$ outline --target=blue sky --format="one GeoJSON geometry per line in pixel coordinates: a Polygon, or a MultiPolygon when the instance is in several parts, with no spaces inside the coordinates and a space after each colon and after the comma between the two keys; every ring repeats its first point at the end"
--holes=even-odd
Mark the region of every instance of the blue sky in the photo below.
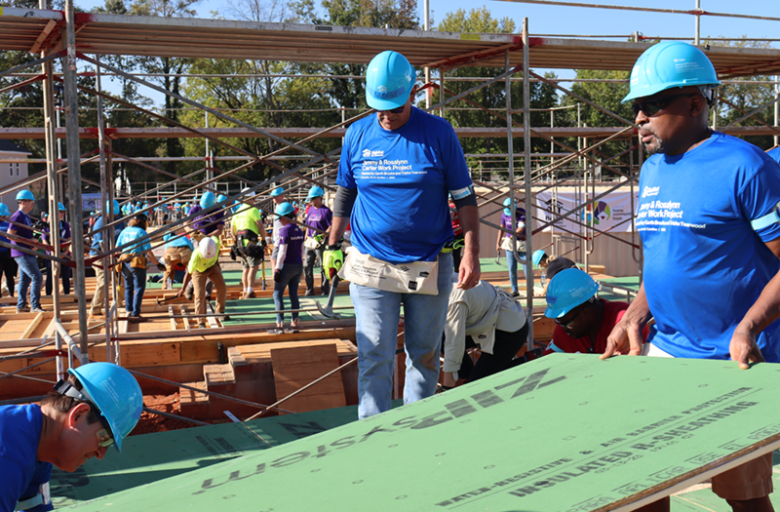
{"type": "MultiPolygon", "coordinates": [[[[528,17],[531,34],[610,35],[625,35],[638,31],[646,36],[679,37],[694,37],[694,15],[667,14],[514,3],[509,1],[429,0],[434,23],[441,21],[446,14],[461,8],[467,10],[485,5],[495,18],[509,17],[515,20],[518,30],[522,25],[522,18],[528,17]]],[[[701,19],[701,37],[719,37],[780,38],[780,22],[718,17],[705,15],[701,19]]],[[[701,0],[701,7],[706,11],[721,13],[734,13],[780,17],[780,9],[777,0],[753,0],[736,3],[731,0],[701,0]]],[[[696,0],[603,0],[596,2],[589,0],[576,0],[583,3],[678,9],[694,9],[696,0]]],[[[221,17],[229,17],[228,0],[202,0],[196,7],[199,18],[212,18],[212,11],[217,11],[221,17]]],[[[105,4],[103,0],[76,0],[77,5],[86,10],[105,4]]],[[[562,70],[555,70],[559,77],[570,78],[573,73],[562,70]]],[[[423,0],[418,0],[420,21],[423,17],[423,0]]],[[[154,95],[141,91],[156,101],[160,99],[154,95]]],[[[780,48],[780,43],[772,43],[776,48],[780,48]]],[[[109,81],[105,86],[112,89],[109,81]]]]}

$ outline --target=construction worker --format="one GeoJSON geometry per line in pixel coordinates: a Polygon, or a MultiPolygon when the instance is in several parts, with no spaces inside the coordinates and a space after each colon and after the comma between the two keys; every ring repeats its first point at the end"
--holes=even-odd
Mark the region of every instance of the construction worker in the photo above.
{"type": "Polygon", "coordinates": [[[416,72],[407,59],[397,52],[387,51],[376,55],[367,68],[366,96],[368,105],[379,112],[354,123],[348,128],[339,166],[333,224],[323,262],[331,278],[344,262],[340,244],[347,225],[351,222],[351,245],[344,271],[367,264],[400,277],[409,263],[420,269],[420,279],[412,282],[398,280],[379,283],[364,279],[361,285],[351,276],[350,295],[355,306],[359,369],[358,390],[360,419],[390,410],[393,365],[397,342],[400,307],[404,307],[405,348],[407,355],[404,401],[410,403],[434,394],[439,376],[439,355],[452,279],[453,260],[450,252],[443,252],[444,245],[453,238],[447,199],[448,191],[452,194],[465,235],[465,250],[459,273],[458,288],[469,289],[479,282],[479,243],[476,198],[462,149],[451,125],[445,120],[414,107],[416,72]]]}
{"type": "MultiPolygon", "coordinates": [[[[278,253],[278,233],[282,226],[282,225],[278,217],[275,217],[273,224],[272,238],[273,242],[273,247],[271,257],[271,264],[272,268],[276,268],[276,261],[278,253]]],[[[275,206],[273,207],[276,208],[286,201],[283,187],[280,186],[274,189],[270,194],[275,206]]]]}
{"type": "MultiPolygon", "coordinates": [[[[18,266],[11,254],[11,249],[7,247],[0,247],[0,279],[5,274],[5,284],[2,289],[10,296],[13,297],[15,283],[15,279],[18,270],[18,266]]],[[[5,203],[0,203],[0,241],[9,244],[9,239],[1,234],[7,233],[9,226],[7,219],[11,216],[10,211],[5,203]]]]}
{"type": "MultiPolygon", "coordinates": [[[[95,272],[96,280],[96,286],[90,306],[90,316],[104,316],[105,276],[104,261],[109,261],[100,259],[93,262],[92,266],[95,272]]],[[[105,241],[108,235],[108,230],[102,230],[106,220],[102,214],[96,219],[93,229],[92,241],[89,254],[93,257],[103,253],[108,250],[108,245],[105,241]]],[[[125,227],[125,222],[121,221],[113,226],[114,232],[114,240],[117,240],[121,232],[125,227]]],[[[113,213],[115,221],[119,219],[121,209],[118,201],[114,198],[113,203],[113,213]]]]}
{"type": "MultiPolygon", "coordinates": [[[[265,241],[264,236],[265,230],[260,211],[256,208],[247,204],[241,204],[239,209],[231,221],[231,231],[235,240],[234,248],[237,254],[231,253],[241,257],[242,265],[242,299],[255,298],[254,287],[257,271],[265,257],[265,241]]],[[[248,194],[247,200],[254,196],[254,192],[248,192],[248,188],[241,191],[248,194]]]]}
{"type": "Polygon", "coordinates": [[[539,296],[545,296],[547,292],[550,282],[554,276],[564,269],[573,268],[578,268],[575,262],[565,257],[549,257],[545,251],[541,249],[533,252],[532,260],[533,266],[542,269],[543,273],[541,279],[543,290],[539,296]]]}
{"type": "MultiPolygon", "coordinates": [[[[221,244],[218,236],[203,237],[189,262],[182,286],[177,296],[181,297],[185,295],[185,291],[191,279],[194,287],[194,298],[196,315],[206,315],[206,284],[208,279],[212,282],[217,293],[216,308],[218,314],[224,314],[227,292],[226,286],[219,263],[219,251],[221,244]]],[[[207,328],[206,316],[197,318],[199,327],[207,328]]]]}
{"type": "MultiPolygon", "coordinates": [[[[66,209],[62,203],[58,203],[59,237],[61,248],[61,254],[66,257],[70,257],[69,245],[65,246],[71,239],[71,231],[70,224],[64,220],[66,209]]],[[[58,263],[60,270],[60,275],[64,294],[69,294],[70,288],[71,267],[58,263]]],[[[44,259],[46,267],[46,276],[45,287],[46,295],[50,296],[52,293],[52,284],[53,280],[52,271],[52,260],[44,259]]],[[[47,223],[42,230],[43,233],[42,242],[49,244],[53,243],[49,235],[51,226],[47,223]]],[[[53,251],[48,252],[53,255],[53,251]]]]}
{"type": "MultiPolygon", "coordinates": [[[[303,269],[302,258],[304,238],[304,233],[293,221],[296,215],[295,208],[288,201],[279,205],[275,210],[275,214],[281,222],[282,226],[279,232],[277,260],[274,269],[274,286],[273,297],[276,310],[276,327],[275,334],[282,334],[284,326],[284,305],[283,296],[286,287],[289,293],[292,310],[299,310],[298,287],[303,269]]],[[[298,312],[292,311],[291,332],[297,332],[298,322],[298,312]]]]}
{"type": "Polygon", "coordinates": [[[88,459],[95,457],[102,460],[111,445],[121,452],[123,441],[139,421],[143,406],[143,397],[141,389],[134,377],[125,368],[109,363],[97,362],[70,369],[68,379],[59,381],[51,392],[39,404],[0,406],[0,482],[0,511],[31,510],[40,511],[53,510],[48,486],[53,465],[66,472],[74,472],[88,459]]]}
{"type": "MultiPolygon", "coordinates": [[[[577,268],[569,268],[558,273],[549,282],[545,315],[556,323],[553,338],[544,351],[544,355],[555,352],[602,354],[606,348],[608,336],[623,317],[629,306],[627,302],[609,301],[595,297],[599,287],[590,275],[577,268]]],[[[645,327],[643,331],[643,342],[647,336],[649,328],[645,327]]]]}
{"type": "Polygon", "coordinates": [[[182,265],[187,266],[191,258],[194,248],[192,243],[187,236],[181,236],[175,233],[168,233],[163,238],[166,243],[164,247],[164,261],[166,269],[163,275],[163,289],[173,289],[172,284],[174,280],[175,270],[175,265],[182,265]]]}
{"type": "Polygon", "coordinates": [[[125,309],[130,322],[138,323],[146,320],[141,315],[141,307],[146,284],[146,275],[149,260],[163,273],[167,269],[158,261],[152,250],[146,229],[148,219],[145,214],[141,213],[135,215],[128,223],[127,227],[120,233],[116,243],[117,247],[122,247],[122,254],[119,259],[121,271],[124,278],[125,298],[125,309]]]}
{"type": "MultiPolygon", "coordinates": [[[[324,190],[318,186],[312,186],[307,196],[307,200],[310,204],[305,216],[304,225],[321,230],[306,229],[306,239],[304,243],[305,262],[304,269],[304,274],[306,286],[305,296],[314,295],[314,278],[313,273],[315,264],[318,259],[322,265],[324,247],[329,229],[332,224],[332,212],[323,202],[324,190]]],[[[323,267],[321,273],[321,295],[329,295],[329,284],[328,277],[323,267]]]]}
{"type": "Polygon", "coordinates": [[[512,361],[526,340],[528,331],[525,312],[521,305],[507,292],[484,281],[480,281],[477,285],[467,290],[453,287],[450,294],[444,333],[444,359],[442,381],[445,390],[467,382],[471,382],[507,369],[512,366],[512,361]],[[475,366],[465,350],[478,346],[481,353],[475,366]]]}
{"type": "MultiPolygon", "coordinates": [[[[194,242],[199,242],[202,237],[209,236],[221,236],[224,226],[224,212],[219,211],[206,215],[197,215],[193,224],[193,231],[192,235],[194,242]]],[[[208,190],[201,197],[199,205],[201,211],[211,208],[216,202],[214,194],[208,190]]]]}
{"type": "MultiPolygon", "coordinates": [[[[622,102],[631,102],[640,137],[650,157],[642,164],[636,226],[641,235],[644,252],[643,282],[636,297],[608,339],[603,358],[618,352],[656,356],[709,359],[733,359],[746,368],[749,360],[779,362],[778,321],[766,326],[755,338],[736,335],[735,330],[752,305],[780,269],[780,228],[775,209],[780,200],[780,166],[762,151],[748,142],[711,130],[708,121],[715,88],[720,84],[713,66],[701,50],[686,43],[667,41],[652,46],[641,55],[631,73],[630,92],[622,102]],[[647,343],[642,344],[641,330],[651,317],[655,319],[647,343]]],[[[734,510],[771,511],[772,453],[711,478],[713,491],[728,502],[734,510]]]]}
{"type": "MultiPolygon", "coordinates": [[[[43,282],[43,277],[38,267],[36,257],[15,249],[11,249],[11,255],[15,260],[19,268],[20,276],[18,287],[17,313],[28,312],[45,312],[40,303],[41,289],[43,282]],[[32,310],[27,306],[27,292],[30,287],[30,303],[32,310]]],[[[16,196],[18,209],[10,218],[8,233],[22,238],[33,239],[32,227],[33,223],[28,214],[34,209],[34,195],[28,190],[24,189],[19,191],[16,196]],[[22,228],[19,224],[29,226],[29,228],[22,228]]],[[[29,245],[11,239],[11,245],[28,249],[33,248],[29,245]]]]}
{"type": "Polygon", "coordinates": [[[503,203],[504,208],[500,220],[500,226],[509,231],[498,230],[496,245],[496,251],[504,250],[505,252],[509,271],[510,282],[513,297],[519,297],[518,285],[517,268],[518,262],[523,264],[524,274],[528,276],[528,268],[525,247],[525,220],[526,218],[525,209],[520,207],[518,202],[514,208],[515,224],[515,233],[519,236],[516,245],[512,236],[512,199],[506,198],[503,203]]]}

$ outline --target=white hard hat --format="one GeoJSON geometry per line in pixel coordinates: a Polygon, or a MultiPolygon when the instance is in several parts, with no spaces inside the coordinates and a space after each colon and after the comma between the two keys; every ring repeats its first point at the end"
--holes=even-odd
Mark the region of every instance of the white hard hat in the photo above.
{"type": "Polygon", "coordinates": [[[246,195],[251,197],[255,195],[255,191],[250,191],[250,189],[249,187],[245,187],[241,192],[246,194],[246,195]]]}
{"type": "Polygon", "coordinates": [[[199,243],[199,249],[203,258],[207,259],[211,259],[215,257],[217,253],[217,245],[213,238],[209,237],[204,237],[199,243]]]}

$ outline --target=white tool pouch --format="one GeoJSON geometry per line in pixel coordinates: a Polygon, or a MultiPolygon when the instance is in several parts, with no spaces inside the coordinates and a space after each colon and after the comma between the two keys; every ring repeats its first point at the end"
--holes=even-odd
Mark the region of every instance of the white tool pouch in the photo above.
{"type": "Polygon", "coordinates": [[[427,295],[438,295],[438,261],[427,262],[423,261],[394,265],[361,253],[353,245],[346,250],[345,262],[339,274],[341,279],[360,285],[380,290],[399,293],[417,293],[427,295]]]}
{"type": "MultiPolygon", "coordinates": [[[[506,251],[513,252],[512,247],[512,243],[513,239],[510,237],[504,237],[501,246],[502,249],[506,251]]],[[[516,245],[516,252],[521,253],[526,252],[526,242],[523,240],[517,240],[516,245]]]]}

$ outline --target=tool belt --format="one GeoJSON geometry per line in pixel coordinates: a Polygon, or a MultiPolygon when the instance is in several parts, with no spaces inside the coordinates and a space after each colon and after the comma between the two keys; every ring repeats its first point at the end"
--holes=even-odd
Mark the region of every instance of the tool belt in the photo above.
{"type": "Polygon", "coordinates": [[[250,230],[239,230],[236,235],[237,237],[237,245],[239,253],[246,257],[259,258],[264,257],[265,239],[260,240],[257,233],[250,230]],[[258,244],[259,239],[261,243],[258,244]]]}
{"type": "Polygon", "coordinates": [[[512,247],[513,237],[504,237],[504,238],[501,244],[501,249],[505,250],[505,251],[522,253],[526,252],[526,242],[523,240],[517,240],[515,251],[512,247]]]}
{"type": "Polygon", "coordinates": [[[144,269],[148,267],[146,256],[142,254],[124,253],[119,257],[118,262],[119,262],[116,266],[116,271],[121,272],[122,267],[123,263],[129,263],[130,268],[144,268],[144,269]]]}
{"type": "Polygon", "coordinates": [[[342,268],[339,274],[340,278],[356,284],[380,290],[401,293],[416,293],[426,295],[438,295],[438,261],[419,261],[395,265],[361,253],[352,245],[346,251],[346,257],[342,268]]]}

